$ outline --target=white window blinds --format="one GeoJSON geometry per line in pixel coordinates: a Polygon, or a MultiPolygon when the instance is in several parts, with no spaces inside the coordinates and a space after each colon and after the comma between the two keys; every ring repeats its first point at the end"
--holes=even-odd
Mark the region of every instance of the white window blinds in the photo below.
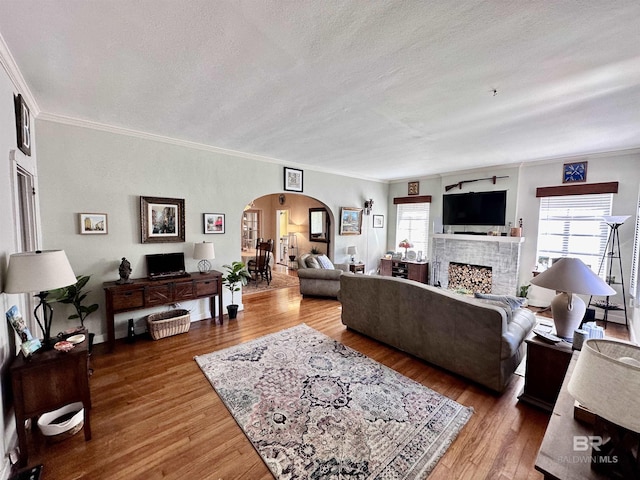
{"type": "MultiPolygon", "coordinates": [[[[613,194],[588,194],[580,195],[556,196],[541,198],[540,205],[537,250],[538,263],[543,269],[549,266],[552,259],[567,256],[579,258],[596,273],[604,256],[608,240],[609,228],[601,217],[611,214],[613,194]]],[[[604,278],[607,268],[604,264],[600,275],[604,278]]]]}
{"type": "Polygon", "coordinates": [[[429,215],[430,203],[409,203],[397,205],[396,241],[394,250],[399,251],[403,251],[398,246],[402,240],[408,239],[413,246],[412,250],[423,252],[423,257],[428,255],[429,215]]]}
{"type": "Polygon", "coordinates": [[[631,268],[630,289],[630,295],[637,299],[640,295],[640,287],[639,283],[640,269],[640,198],[639,196],[636,214],[636,221],[634,242],[631,268]]]}

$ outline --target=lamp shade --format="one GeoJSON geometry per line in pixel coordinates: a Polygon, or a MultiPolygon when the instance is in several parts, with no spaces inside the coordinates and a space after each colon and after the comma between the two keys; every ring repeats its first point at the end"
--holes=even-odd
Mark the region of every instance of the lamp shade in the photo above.
{"type": "Polygon", "coordinates": [[[625,342],[601,339],[590,339],[585,342],[572,375],[568,384],[568,392],[584,406],[597,415],[615,424],[635,432],[640,432],[640,372],[640,347],[625,342]]]}
{"type": "Polygon", "coordinates": [[[64,251],[60,250],[47,250],[43,251],[29,252],[12,254],[9,259],[5,292],[10,293],[22,293],[47,291],[75,284],[77,280],[64,251]]]}
{"type": "Polygon", "coordinates": [[[584,317],[586,306],[583,300],[575,294],[611,296],[617,292],[607,284],[578,258],[565,257],[558,260],[548,269],[532,279],[531,284],[561,292],[551,301],[551,308],[557,335],[570,342],[576,329],[580,324],[584,317]]]}
{"type": "Polygon", "coordinates": [[[590,295],[600,295],[607,296],[616,294],[616,291],[607,284],[578,258],[565,257],[558,260],[548,269],[538,275],[531,280],[531,284],[550,289],[563,292],[590,295]]]}
{"type": "Polygon", "coordinates": [[[350,255],[356,255],[357,253],[357,247],[355,246],[348,246],[347,249],[347,254],[350,255]]]}
{"type": "Polygon", "coordinates": [[[621,216],[604,216],[602,217],[605,222],[610,225],[622,225],[629,217],[630,219],[630,215],[623,215],[621,216]]]}
{"type": "Polygon", "coordinates": [[[215,255],[214,246],[212,242],[204,242],[200,243],[194,243],[194,249],[193,258],[198,260],[209,259],[214,259],[215,255]]]}

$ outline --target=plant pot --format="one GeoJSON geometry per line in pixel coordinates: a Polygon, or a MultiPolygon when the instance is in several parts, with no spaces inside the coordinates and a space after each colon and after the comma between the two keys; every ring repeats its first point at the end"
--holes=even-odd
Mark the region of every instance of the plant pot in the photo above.
{"type": "Polygon", "coordinates": [[[238,305],[232,304],[227,306],[228,314],[229,319],[235,319],[237,316],[238,309],[238,305]]]}

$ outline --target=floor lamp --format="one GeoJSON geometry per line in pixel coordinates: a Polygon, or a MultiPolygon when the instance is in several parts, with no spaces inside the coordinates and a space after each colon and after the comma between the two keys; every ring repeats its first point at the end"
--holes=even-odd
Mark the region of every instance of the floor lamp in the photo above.
{"type": "Polygon", "coordinates": [[[34,315],[39,326],[43,333],[43,346],[47,348],[52,346],[54,342],[51,338],[51,328],[53,317],[53,310],[47,301],[48,291],[75,284],[77,280],[75,275],[63,250],[47,250],[12,254],[9,259],[5,289],[5,293],[22,293],[39,292],[35,296],[41,300],[34,310],[34,315]]]}

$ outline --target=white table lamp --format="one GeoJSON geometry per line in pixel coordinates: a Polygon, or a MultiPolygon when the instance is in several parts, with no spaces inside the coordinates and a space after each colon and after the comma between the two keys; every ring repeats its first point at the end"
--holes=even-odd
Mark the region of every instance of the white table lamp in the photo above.
{"type": "Polygon", "coordinates": [[[594,427],[594,438],[599,441],[591,455],[591,465],[593,469],[618,472],[623,475],[614,478],[640,478],[639,450],[640,446],[640,346],[616,340],[590,339],[584,344],[568,384],[568,391],[581,405],[596,415],[594,427]],[[614,457],[617,461],[611,462],[614,457]]]}
{"type": "Polygon", "coordinates": [[[357,255],[357,247],[355,246],[348,246],[347,249],[347,254],[351,256],[351,263],[354,263],[355,261],[355,255],[357,255]]]}
{"type": "Polygon", "coordinates": [[[201,243],[194,243],[194,249],[193,258],[200,261],[198,264],[198,268],[201,274],[208,273],[211,269],[211,264],[208,259],[214,259],[215,255],[214,246],[212,242],[203,242],[201,243]]]}
{"type": "Polygon", "coordinates": [[[607,284],[578,258],[565,257],[558,260],[549,268],[532,279],[531,284],[550,289],[559,292],[550,304],[557,334],[561,338],[571,341],[574,330],[578,328],[584,317],[586,306],[583,300],[575,294],[610,296],[617,292],[607,284]]]}
{"type": "Polygon", "coordinates": [[[43,344],[47,347],[52,346],[51,329],[53,310],[46,300],[49,291],[75,284],[77,280],[75,275],[63,250],[47,250],[12,254],[9,259],[5,289],[5,293],[22,293],[39,292],[35,295],[41,301],[34,311],[35,318],[43,333],[43,344]],[[42,321],[37,313],[42,308],[42,321]]]}

